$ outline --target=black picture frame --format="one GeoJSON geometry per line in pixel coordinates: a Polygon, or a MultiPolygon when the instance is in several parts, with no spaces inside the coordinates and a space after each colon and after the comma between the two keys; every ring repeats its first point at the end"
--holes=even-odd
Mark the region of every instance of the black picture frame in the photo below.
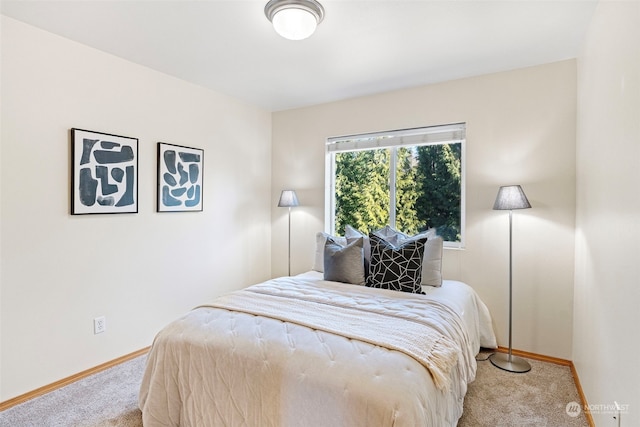
{"type": "Polygon", "coordinates": [[[71,128],[71,215],[131,213],[138,213],[138,139],[124,136],[75,128],[71,128]]]}
{"type": "Polygon", "coordinates": [[[158,172],[157,181],[157,212],[186,212],[203,211],[204,153],[203,149],[188,147],[180,145],[158,142],[157,168],[158,172]]]}

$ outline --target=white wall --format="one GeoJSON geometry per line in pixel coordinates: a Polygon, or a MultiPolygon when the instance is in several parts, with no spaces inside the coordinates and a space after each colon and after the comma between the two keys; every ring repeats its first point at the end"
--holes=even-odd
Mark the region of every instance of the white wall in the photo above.
{"type": "Polygon", "coordinates": [[[170,320],[223,292],[264,280],[270,276],[271,202],[271,116],[268,112],[9,19],[2,16],[2,40],[1,227],[1,340],[0,402],[149,345],[157,331],[170,320]],[[69,211],[70,154],[69,129],[75,127],[139,138],[139,214],[70,216],[69,211]],[[157,141],[202,148],[205,152],[203,213],[155,213],[157,141]],[[102,335],[93,335],[92,318],[105,314],[108,330],[102,335]],[[107,257],[112,267],[100,267],[99,259],[107,257]]]}
{"type": "MultiPolygon", "coordinates": [[[[467,197],[467,237],[465,250],[445,250],[444,272],[445,278],[463,280],[478,290],[492,312],[500,345],[507,346],[508,280],[508,213],[491,210],[499,185],[522,184],[534,209],[514,212],[514,348],[570,359],[572,352],[572,318],[574,266],[576,63],[570,60],[552,64],[415,88],[316,106],[274,113],[273,125],[272,201],[284,187],[296,189],[302,206],[292,211],[292,271],[297,273],[310,269],[314,250],[314,233],[324,229],[324,144],[327,137],[367,132],[460,122],[467,122],[467,197]]],[[[275,276],[287,272],[287,218],[285,209],[273,207],[272,270],[275,276]]]]}
{"type": "MultiPolygon", "coordinates": [[[[612,405],[614,401],[628,405],[630,413],[622,416],[622,426],[638,425],[640,418],[640,366],[637,361],[640,350],[637,328],[640,323],[640,192],[638,188],[640,179],[640,3],[605,1],[599,3],[588,32],[578,64],[578,85],[577,204],[576,253],[573,358],[589,405],[612,405]]],[[[596,407],[593,416],[598,426],[613,426],[612,414],[596,407]]]]}
{"type": "MultiPolygon", "coordinates": [[[[1,284],[2,272],[2,229],[1,225],[2,221],[2,175],[0,172],[0,310],[2,309],[2,288],[1,284]]],[[[2,382],[2,338],[1,340],[2,332],[2,317],[0,312],[0,385],[2,382]]],[[[3,95],[2,86],[3,82],[2,75],[2,67],[0,62],[0,118],[2,117],[2,99],[3,95]]],[[[2,147],[1,143],[2,127],[2,120],[0,119],[0,166],[2,163],[2,147]]],[[[4,20],[0,19],[0,35],[2,35],[3,21],[4,20]]],[[[2,58],[2,44],[0,41],[0,58],[2,58]]],[[[0,386],[0,402],[2,400],[1,384],[0,386]]]]}

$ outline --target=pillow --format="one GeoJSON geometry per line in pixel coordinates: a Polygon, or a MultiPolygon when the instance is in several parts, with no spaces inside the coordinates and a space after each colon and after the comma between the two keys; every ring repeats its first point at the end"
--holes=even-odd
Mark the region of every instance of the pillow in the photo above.
{"type": "Polygon", "coordinates": [[[359,285],[365,285],[363,255],[363,239],[359,238],[349,244],[345,247],[335,242],[332,237],[328,237],[325,242],[324,255],[324,280],[334,281],[359,285]]]}
{"type": "Polygon", "coordinates": [[[347,244],[359,238],[363,239],[364,265],[365,277],[368,276],[371,254],[371,248],[370,243],[369,236],[362,233],[360,231],[349,225],[345,225],[345,236],[347,240],[347,244]]]}
{"type": "Polygon", "coordinates": [[[436,287],[442,286],[442,269],[443,241],[442,237],[437,235],[436,229],[432,228],[422,233],[413,236],[409,236],[394,229],[389,226],[373,232],[395,246],[401,245],[405,242],[426,237],[428,238],[424,250],[424,257],[422,267],[422,275],[421,284],[436,287]]]}
{"type": "Polygon", "coordinates": [[[422,293],[421,283],[422,263],[424,252],[424,246],[427,241],[426,237],[408,241],[397,247],[393,245],[373,232],[370,236],[371,250],[371,258],[370,271],[365,285],[370,287],[388,289],[413,293],[422,293]]]}
{"type": "Polygon", "coordinates": [[[398,231],[388,225],[373,232],[375,234],[395,246],[399,245],[399,239],[405,239],[409,237],[409,236],[403,233],[398,231]]]}
{"type": "Polygon", "coordinates": [[[324,251],[325,243],[328,237],[330,237],[337,243],[343,246],[347,246],[347,240],[343,237],[332,236],[326,233],[318,232],[316,235],[316,250],[315,254],[314,263],[312,269],[319,272],[324,272],[324,251]]]}
{"type": "Polygon", "coordinates": [[[440,287],[442,284],[442,268],[443,246],[443,238],[437,235],[433,238],[429,237],[425,245],[423,261],[421,284],[436,287],[440,287]]]}
{"type": "Polygon", "coordinates": [[[414,236],[398,239],[398,244],[402,244],[405,242],[426,237],[428,239],[425,244],[422,268],[421,284],[436,287],[440,287],[442,284],[442,270],[443,241],[442,237],[437,235],[434,228],[414,236]]]}

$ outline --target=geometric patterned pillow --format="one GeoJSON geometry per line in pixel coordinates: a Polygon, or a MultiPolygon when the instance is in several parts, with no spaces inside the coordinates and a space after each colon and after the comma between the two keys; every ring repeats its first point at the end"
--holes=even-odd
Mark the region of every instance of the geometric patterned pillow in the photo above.
{"type": "Polygon", "coordinates": [[[396,247],[374,233],[370,234],[371,254],[370,270],[367,279],[366,286],[413,293],[422,293],[421,282],[422,264],[426,237],[408,241],[396,247]]]}
{"type": "Polygon", "coordinates": [[[443,246],[443,241],[442,237],[438,236],[435,228],[432,228],[413,236],[409,236],[388,226],[373,232],[377,235],[395,246],[399,246],[409,240],[413,240],[424,237],[429,238],[425,245],[422,266],[422,273],[421,284],[437,287],[442,286],[442,268],[443,246]]]}

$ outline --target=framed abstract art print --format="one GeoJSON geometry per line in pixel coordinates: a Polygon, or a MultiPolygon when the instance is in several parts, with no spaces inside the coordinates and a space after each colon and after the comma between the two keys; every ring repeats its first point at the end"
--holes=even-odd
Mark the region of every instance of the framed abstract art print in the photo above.
{"type": "Polygon", "coordinates": [[[71,215],[94,214],[131,213],[138,213],[138,139],[104,133],[74,128],[71,131],[71,160],[72,164],[71,191],[71,215]]]}
{"type": "Polygon", "coordinates": [[[203,211],[203,189],[204,153],[202,149],[193,148],[158,142],[158,175],[157,208],[158,212],[170,212],[203,211]]]}

